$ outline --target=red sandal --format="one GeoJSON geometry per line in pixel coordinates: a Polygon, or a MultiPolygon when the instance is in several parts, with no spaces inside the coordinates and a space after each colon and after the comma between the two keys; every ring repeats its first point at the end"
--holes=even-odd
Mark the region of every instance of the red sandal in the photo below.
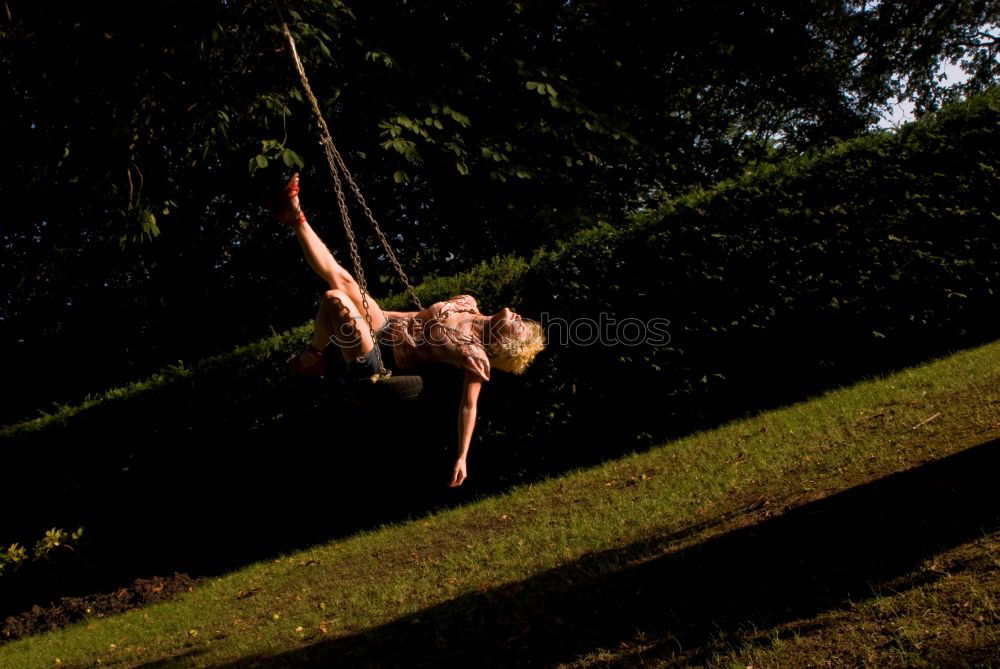
{"type": "Polygon", "coordinates": [[[293,227],[299,224],[306,222],[306,217],[299,204],[299,173],[294,173],[285,187],[282,195],[279,199],[275,213],[279,220],[293,227]]]}
{"type": "Polygon", "coordinates": [[[326,371],[326,361],[324,352],[309,344],[305,350],[291,356],[286,361],[294,373],[310,376],[323,377],[326,371]],[[303,364],[301,357],[306,352],[311,353],[315,359],[313,363],[303,364]]]}

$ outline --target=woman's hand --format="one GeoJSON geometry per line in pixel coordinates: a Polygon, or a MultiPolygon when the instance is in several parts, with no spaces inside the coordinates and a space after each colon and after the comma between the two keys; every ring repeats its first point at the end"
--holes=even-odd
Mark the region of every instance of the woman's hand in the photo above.
{"type": "Polygon", "coordinates": [[[466,370],[463,384],[462,399],[459,407],[457,424],[458,432],[458,458],[455,464],[449,487],[459,487],[467,477],[466,460],[476,422],[478,398],[482,384],[482,379],[472,371],[466,370]]]}
{"type": "Polygon", "coordinates": [[[449,486],[450,487],[457,487],[461,485],[467,477],[467,466],[465,457],[461,457],[456,461],[449,486]]]}

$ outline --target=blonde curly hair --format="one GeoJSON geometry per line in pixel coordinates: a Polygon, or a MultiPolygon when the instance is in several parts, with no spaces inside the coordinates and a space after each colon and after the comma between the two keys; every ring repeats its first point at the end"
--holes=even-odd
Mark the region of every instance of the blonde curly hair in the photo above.
{"type": "Polygon", "coordinates": [[[489,346],[487,352],[491,367],[516,374],[523,374],[538,353],[544,349],[546,344],[542,328],[539,323],[528,319],[522,319],[529,332],[529,336],[522,340],[506,337],[500,338],[489,346]]]}

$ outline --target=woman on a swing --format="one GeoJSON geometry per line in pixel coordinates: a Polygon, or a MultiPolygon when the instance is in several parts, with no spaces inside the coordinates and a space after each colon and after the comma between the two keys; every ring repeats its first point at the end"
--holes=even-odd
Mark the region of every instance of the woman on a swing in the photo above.
{"type": "MultiPolygon", "coordinates": [[[[432,305],[418,312],[384,311],[369,293],[366,297],[372,328],[376,333],[383,366],[390,371],[403,370],[429,363],[451,364],[465,370],[458,419],[458,455],[449,486],[459,487],[467,477],[466,460],[476,420],[478,398],[482,382],[489,381],[491,368],[521,374],[545,345],[541,326],[536,322],[525,319],[507,307],[492,315],[480,314],[474,297],[462,295],[432,305]]],[[[347,364],[348,374],[353,378],[370,377],[380,372],[377,353],[363,310],[361,289],[354,277],[338,263],[308,223],[299,203],[298,174],[294,174],[285,189],[285,202],[277,214],[279,219],[290,226],[296,234],[309,265],[330,286],[321,298],[311,341],[307,349],[289,359],[290,367],[299,374],[322,376],[326,373],[328,346],[334,342],[347,364]]]]}

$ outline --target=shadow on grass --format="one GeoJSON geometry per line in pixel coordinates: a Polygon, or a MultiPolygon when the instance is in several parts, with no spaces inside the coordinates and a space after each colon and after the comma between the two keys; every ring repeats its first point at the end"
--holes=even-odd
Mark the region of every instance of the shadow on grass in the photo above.
{"type": "Polygon", "coordinates": [[[785,513],[666,554],[667,538],[596,554],[509,586],[468,594],[376,628],[274,656],[246,658],[216,667],[360,666],[549,666],[600,649],[612,649],[643,634],[657,644],[642,657],[662,660],[679,655],[689,662],[706,661],[704,647],[721,638],[733,637],[748,625],[762,627],[807,617],[871,597],[890,579],[896,589],[934,580],[934,572],[920,572],[921,563],[937,553],[1000,527],[1000,440],[993,440],[946,458],[803,505],[785,513]]]}

